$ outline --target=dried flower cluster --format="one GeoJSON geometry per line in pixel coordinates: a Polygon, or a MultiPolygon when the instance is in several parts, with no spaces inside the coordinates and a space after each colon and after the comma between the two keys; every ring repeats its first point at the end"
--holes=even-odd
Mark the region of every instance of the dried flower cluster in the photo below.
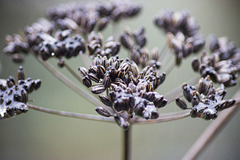
{"type": "Polygon", "coordinates": [[[159,28],[163,28],[164,30],[167,34],[168,43],[169,47],[170,48],[174,51],[176,59],[176,65],[180,65],[181,63],[182,58],[189,56],[192,53],[196,53],[200,51],[203,47],[205,45],[205,41],[199,32],[199,26],[194,18],[190,16],[189,12],[184,10],[180,12],[174,12],[170,10],[165,10],[159,15],[155,17],[155,23],[159,28]]]}
{"type": "Polygon", "coordinates": [[[143,117],[147,119],[154,119],[158,118],[158,114],[157,109],[162,107],[167,104],[167,100],[163,96],[158,93],[154,91],[158,86],[164,82],[166,74],[164,73],[158,76],[155,66],[146,66],[140,73],[138,67],[135,62],[131,61],[128,59],[123,60],[116,56],[109,58],[108,60],[106,56],[97,55],[93,61],[93,65],[88,69],[79,66],[79,70],[83,78],[82,80],[84,85],[91,87],[91,91],[95,94],[100,94],[106,91],[105,95],[100,95],[99,98],[105,105],[110,107],[109,110],[99,107],[95,110],[100,114],[108,117],[110,116],[114,116],[117,123],[122,127],[127,128],[129,124],[130,119],[135,115],[143,117]],[[95,85],[91,84],[95,82],[95,85]]]}
{"type": "Polygon", "coordinates": [[[141,8],[141,6],[135,4],[130,1],[124,1],[126,0],[121,1],[120,0],[116,1],[112,1],[109,3],[105,2],[97,3],[73,3],[61,5],[53,8],[48,11],[48,16],[60,29],[65,30],[65,29],[80,30],[81,33],[86,34],[92,32],[95,27],[98,31],[102,31],[107,25],[110,21],[114,21],[115,22],[120,20],[124,18],[134,17],[135,16],[140,12],[141,8]]]}
{"type": "MultiPolygon", "coordinates": [[[[100,32],[111,22],[115,24],[122,19],[135,16],[141,11],[141,6],[127,1],[113,1],[109,3],[73,3],[66,5],[61,5],[50,9],[47,14],[48,19],[41,19],[29,26],[26,27],[24,32],[25,37],[16,34],[12,36],[7,36],[6,39],[7,44],[3,51],[12,54],[12,57],[15,62],[22,62],[24,57],[22,53],[26,53],[33,52],[44,60],[54,57],[59,59],[58,66],[62,67],[66,66],[64,59],[74,57],[87,52],[92,62],[91,66],[79,67],[81,78],[78,77],[86,87],[90,88],[92,93],[99,94],[99,99],[105,106],[95,108],[98,114],[107,117],[113,117],[119,126],[127,129],[137,116],[146,119],[157,119],[159,116],[158,109],[165,106],[168,101],[165,97],[154,90],[165,81],[166,73],[158,73],[161,66],[161,56],[159,51],[156,47],[150,51],[146,47],[147,39],[145,33],[145,28],[141,27],[135,31],[126,30],[118,37],[111,36],[104,41],[104,37],[100,32]],[[121,59],[119,53],[122,45],[130,54],[129,58],[121,59]]],[[[194,58],[192,65],[194,71],[200,72],[202,77],[199,81],[199,87],[191,86],[187,84],[183,84],[183,95],[192,105],[191,117],[199,117],[207,120],[216,118],[218,112],[233,105],[235,100],[223,100],[226,93],[224,87],[232,86],[236,84],[237,72],[240,71],[240,53],[233,42],[229,41],[225,38],[218,39],[213,36],[210,40],[210,46],[211,56],[204,51],[200,60],[194,58]],[[213,81],[224,85],[216,89],[213,86],[213,81]]],[[[199,52],[205,46],[205,41],[199,32],[199,26],[194,18],[186,11],[175,12],[166,10],[159,15],[155,17],[154,21],[157,27],[164,30],[167,34],[166,38],[168,43],[168,47],[175,53],[175,64],[179,66],[184,58],[189,56],[190,54],[199,52]]],[[[0,118],[6,118],[27,111],[26,103],[28,94],[41,85],[39,80],[33,81],[29,79],[24,80],[24,75],[20,67],[17,85],[11,77],[7,81],[1,80],[1,103],[0,118]]],[[[187,108],[186,102],[181,98],[177,98],[176,102],[179,107],[183,109],[187,108]]],[[[79,75],[70,71],[75,77],[79,75]]],[[[167,54],[164,50],[161,54],[167,54]]]]}
{"type": "Polygon", "coordinates": [[[96,34],[95,32],[91,32],[89,36],[88,37],[88,44],[87,44],[89,56],[91,57],[95,57],[99,55],[104,56],[106,56],[108,58],[112,56],[113,56],[117,55],[120,50],[120,46],[121,46],[119,42],[115,41],[113,37],[112,36],[108,38],[104,44],[103,43],[103,35],[100,33],[96,34]]]}
{"type": "Polygon", "coordinates": [[[37,90],[40,86],[42,81],[38,80],[31,80],[31,78],[29,78],[25,79],[25,75],[23,71],[23,69],[20,65],[18,72],[18,79],[17,84],[12,76],[11,76],[7,79],[0,79],[0,119],[3,119],[15,116],[16,115],[27,112],[28,108],[26,104],[28,100],[28,94],[35,90],[37,90]]]}
{"type": "Polygon", "coordinates": [[[148,65],[150,66],[155,65],[157,68],[158,70],[161,66],[161,64],[159,61],[159,51],[157,47],[156,47],[150,52],[145,46],[147,42],[147,39],[145,33],[145,28],[143,27],[141,27],[137,30],[132,32],[128,30],[125,30],[120,36],[120,40],[119,40],[124,48],[125,48],[130,52],[131,56],[131,61],[132,59],[135,63],[143,68],[148,65]]]}
{"type": "MultiPolygon", "coordinates": [[[[141,11],[141,6],[134,4],[129,1],[113,1],[109,3],[73,3],[66,5],[62,5],[52,8],[48,10],[48,20],[43,18],[34,23],[30,26],[25,27],[25,32],[24,30],[25,37],[21,37],[20,35],[16,34],[12,36],[7,36],[6,39],[7,44],[3,51],[6,53],[12,54],[12,57],[15,62],[22,62],[24,58],[24,55],[20,53],[26,53],[33,52],[37,55],[41,56],[44,61],[51,57],[55,57],[59,58],[64,57],[69,58],[78,55],[80,51],[81,53],[85,53],[85,43],[82,37],[76,33],[80,33],[84,35],[92,32],[97,25],[98,31],[103,30],[110,21],[115,22],[125,18],[132,17],[136,16],[141,11]],[[71,32],[75,33],[71,38],[71,32]],[[53,37],[53,32],[55,34],[53,37]]],[[[89,48],[93,47],[91,43],[89,48]]]]}
{"type": "Polygon", "coordinates": [[[209,75],[213,81],[219,83],[223,83],[225,87],[228,87],[236,85],[236,80],[238,77],[238,73],[240,70],[240,50],[235,46],[234,42],[230,41],[225,37],[220,38],[216,38],[213,34],[210,38],[210,42],[209,47],[212,54],[210,55],[205,52],[202,55],[200,60],[196,59],[195,58],[192,62],[192,66],[194,70],[194,71],[198,71],[201,75],[203,77],[207,77],[205,76],[209,75]]]}
{"type": "MultiPolygon", "coordinates": [[[[185,83],[182,87],[184,96],[192,105],[191,117],[196,118],[194,117],[199,117],[205,119],[205,120],[209,120],[217,118],[218,112],[230,107],[234,105],[235,101],[234,99],[227,100],[223,100],[226,94],[226,92],[223,85],[220,87],[216,89],[213,87],[213,83],[210,78],[210,76],[206,76],[205,78],[201,78],[198,83],[199,85],[198,89],[185,83]]],[[[187,109],[187,106],[185,101],[181,98],[176,98],[176,103],[179,107],[183,109],[187,109]]]]}

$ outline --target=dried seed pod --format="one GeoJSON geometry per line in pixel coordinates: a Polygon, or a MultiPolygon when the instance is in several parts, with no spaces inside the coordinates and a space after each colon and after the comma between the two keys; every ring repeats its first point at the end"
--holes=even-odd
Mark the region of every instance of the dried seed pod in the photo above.
{"type": "Polygon", "coordinates": [[[90,86],[91,88],[92,84],[91,80],[87,74],[86,76],[84,76],[82,80],[84,85],[89,88],[90,86]]]}
{"type": "Polygon", "coordinates": [[[36,91],[39,87],[40,89],[41,84],[41,80],[39,79],[35,80],[34,90],[35,89],[36,91]]]}
{"type": "Polygon", "coordinates": [[[112,107],[112,102],[108,97],[103,95],[99,95],[99,97],[102,103],[110,107],[112,107]]]}
{"type": "Polygon", "coordinates": [[[139,69],[137,65],[134,61],[132,61],[130,67],[130,69],[134,77],[137,77],[138,76],[140,72],[139,73],[139,69]]]}
{"type": "Polygon", "coordinates": [[[191,86],[185,83],[184,83],[182,87],[183,91],[183,94],[186,99],[190,102],[191,102],[192,96],[193,89],[194,90],[196,89],[191,86]]]}
{"type": "Polygon", "coordinates": [[[105,88],[109,88],[111,84],[112,80],[111,81],[110,73],[108,72],[106,72],[104,76],[103,82],[103,86],[104,84],[105,88]]]}
{"type": "Polygon", "coordinates": [[[90,73],[89,72],[88,76],[91,80],[97,83],[99,83],[100,79],[98,78],[96,74],[90,73]]]}
{"type": "Polygon", "coordinates": [[[129,35],[125,34],[122,34],[120,37],[120,41],[121,43],[126,49],[131,50],[132,50],[133,44],[130,39],[129,35]]]}
{"type": "Polygon", "coordinates": [[[104,17],[100,19],[98,23],[98,31],[101,31],[105,29],[108,24],[110,20],[109,18],[104,17]]]}
{"type": "Polygon", "coordinates": [[[89,70],[88,68],[88,73],[98,74],[97,73],[97,66],[90,66],[89,70]]]}
{"type": "Polygon", "coordinates": [[[106,73],[106,69],[101,65],[98,65],[97,68],[97,77],[102,78],[104,78],[104,74],[106,73]]]}
{"type": "Polygon", "coordinates": [[[24,80],[25,78],[25,74],[23,70],[23,67],[21,65],[18,70],[17,76],[18,78],[18,80],[24,80]]]}
{"type": "Polygon", "coordinates": [[[182,109],[184,110],[187,109],[187,104],[186,103],[182,98],[178,97],[179,98],[175,98],[177,99],[175,100],[177,105],[182,109]]]}
{"type": "Polygon", "coordinates": [[[125,72],[123,68],[119,68],[116,73],[116,77],[122,79],[124,78],[125,74],[125,72]]]}
{"type": "Polygon", "coordinates": [[[104,108],[100,107],[96,107],[95,109],[97,113],[103,116],[108,117],[112,116],[112,115],[109,111],[104,108]]]}
{"type": "Polygon", "coordinates": [[[200,61],[195,57],[192,61],[192,67],[195,72],[198,72],[199,71],[200,61]]]}
{"type": "Polygon", "coordinates": [[[98,94],[99,94],[105,91],[107,89],[103,86],[105,85],[97,85],[93,87],[92,87],[91,91],[93,92],[91,93],[98,94]]]}
{"type": "Polygon", "coordinates": [[[201,78],[199,81],[199,86],[198,91],[201,95],[202,92],[205,96],[206,95],[210,92],[210,88],[214,87],[213,86],[213,84],[211,80],[210,81],[210,76],[208,76],[204,79],[205,78],[201,78]]]}
{"type": "Polygon", "coordinates": [[[87,76],[88,72],[86,68],[82,67],[79,67],[78,70],[79,70],[82,77],[83,77],[87,76]]]}

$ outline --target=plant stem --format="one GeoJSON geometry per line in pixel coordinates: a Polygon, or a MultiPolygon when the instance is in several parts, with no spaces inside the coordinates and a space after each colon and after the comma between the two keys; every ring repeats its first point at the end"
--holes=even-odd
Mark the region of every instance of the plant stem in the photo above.
{"type": "Polygon", "coordinates": [[[164,45],[162,48],[162,49],[159,54],[159,61],[162,63],[165,57],[168,53],[168,45],[166,41],[164,45]]]}
{"type": "Polygon", "coordinates": [[[35,110],[51,114],[53,114],[67,117],[76,118],[88,120],[101,121],[108,122],[112,122],[112,123],[116,121],[111,117],[105,117],[96,115],[92,115],[79,113],[74,113],[63,111],[59,111],[47,108],[40,107],[35,105],[29,104],[27,104],[28,107],[34,110],[35,110]]]}
{"type": "Polygon", "coordinates": [[[188,151],[183,158],[183,160],[196,159],[199,155],[213,139],[213,138],[217,136],[217,135],[223,128],[228,121],[230,121],[233,116],[234,113],[236,113],[238,108],[239,108],[240,102],[240,90],[237,90],[239,91],[235,94],[234,98],[236,101],[235,105],[228,109],[224,111],[223,112],[220,116],[209,125],[202,134],[188,151]]]}
{"type": "Polygon", "coordinates": [[[38,56],[38,61],[49,71],[56,77],[63,82],[63,83],[74,91],[81,96],[93,104],[99,106],[103,106],[101,102],[97,99],[96,98],[89,95],[85,93],[85,91],[83,90],[75,84],[69,79],[64,75],[53,67],[51,64],[46,61],[44,61],[39,57],[38,56]]]}
{"type": "MultiPolygon", "coordinates": [[[[31,109],[32,109],[43,112],[60,116],[83,119],[90,120],[100,121],[107,122],[115,122],[114,118],[110,117],[105,117],[96,115],[92,115],[79,113],[74,113],[63,111],[59,111],[47,108],[41,107],[35,105],[29,104],[26,105],[31,109]]],[[[176,120],[188,117],[190,115],[190,111],[188,110],[189,111],[179,112],[167,113],[160,115],[158,119],[156,119],[146,120],[141,118],[135,117],[135,119],[131,121],[131,124],[141,124],[158,123],[165,122],[169,121],[176,120]]]]}
{"type": "Polygon", "coordinates": [[[64,67],[75,77],[78,81],[82,83],[82,78],[73,70],[71,66],[66,63],[66,60],[64,63],[64,67]]]}
{"type": "Polygon", "coordinates": [[[169,75],[172,70],[173,70],[176,65],[175,62],[173,63],[168,67],[166,71],[166,75],[169,75]]]}
{"type": "Polygon", "coordinates": [[[185,118],[190,116],[190,110],[184,110],[186,111],[176,112],[171,113],[167,113],[160,115],[157,119],[153,119],[145,120],[146,119],[136,117],[131,123],[138,124],[149,124],[158,123],[171,121],[185,118]]]}
{"type": "Polygon", "coordinates": [[[130,160],[131,158],[131,128],[130,126],[127,130],[123,129],[123,139],[124,137],[123,142],[123,160],[130,160]]]}

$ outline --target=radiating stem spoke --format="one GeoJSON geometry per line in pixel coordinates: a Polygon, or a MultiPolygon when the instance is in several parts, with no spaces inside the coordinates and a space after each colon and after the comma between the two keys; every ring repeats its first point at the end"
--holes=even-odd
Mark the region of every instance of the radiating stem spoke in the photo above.
{"type": "Polygon", "coordinates": [[[155,119],[151,119],[147,120],[142,118],[138,118],[136,117],[132,122],[132,123],[137,124],[147,124],[158,123],[170,121],[181,119],[185,118],[190,116],[190,110],[187,110],[179,112],[168,113],[162,114],[158,117],[160,118],[155,119]]]}
{"type": "Polygon", "coordinates": [[[74,71],[70,65],[69,66],[67,62],[66,64],[66,60],[64,63],[64,67],[75,77],[78,81],[82,83],[82,78],[74,71]]]}
{"type": "Polygon", "coordinates": [[[99,100],[92,96],[87,94],[83,89],[79,87],[75,84],[68,78],[56,69],[49,63],[47,61],[43,61],[40,57],[38,57],[38,61],[49,71],[56,77],[63,82],[63,83],[74,91],[81,96],[93,104],[99,106],[103,106],[101,102],[99,100]]]}
{"type": "Polygon", "coordinates": [[[63,111],[59,111],[47,108],[45,108],[37,106],[31,104],[27,104],[27,106],[31,109],[47,113],[56,115],[68,117],[75,118],[83,119],[88,120],[100,121],[109,122],[115,122],[113,118],[111,116],[110,118],[96,115],[92,115],[79,113],[75,113],[63,111]]]}

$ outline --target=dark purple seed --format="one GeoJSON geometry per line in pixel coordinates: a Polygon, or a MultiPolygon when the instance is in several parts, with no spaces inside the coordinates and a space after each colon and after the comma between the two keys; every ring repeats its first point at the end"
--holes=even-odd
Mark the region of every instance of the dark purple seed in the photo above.
{"type": "Polygon", "coordinates": [[[187,105],[185,101],[181,98],[177,97],[179,98],[176,98],[176,103],[180,108],[184,110],[187,109],[187,105]]]}

